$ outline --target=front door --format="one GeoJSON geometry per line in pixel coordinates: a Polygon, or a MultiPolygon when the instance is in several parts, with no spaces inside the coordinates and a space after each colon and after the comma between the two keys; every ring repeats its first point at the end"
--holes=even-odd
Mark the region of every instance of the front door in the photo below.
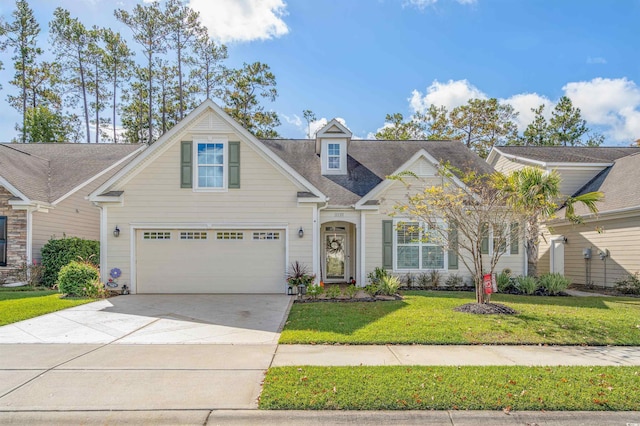
{"type": "Polygon", "coordinates": [[[551,242],[551,259],[550,272],[554,273],[558,273],[564,275],[564,239],[552,239],[551,242]]]}
{"type": "Polygon", "coordinates": [[[346,232],[339,232],[335,231],[331,233],[327,232],[325,235],[325,261],[326,281],[331,282],[344,282],[347,280],[346,273],[347,267],[346,263],[347,243],[347,237],[346,232]]]}

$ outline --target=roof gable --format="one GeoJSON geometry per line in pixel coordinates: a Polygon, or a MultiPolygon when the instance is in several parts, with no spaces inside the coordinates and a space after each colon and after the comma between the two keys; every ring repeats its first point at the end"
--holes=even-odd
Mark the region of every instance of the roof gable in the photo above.
{"type": "Polygon", "coordinates": [[[102,194],[115,189],[132,178],[142,169],[165,151],[173,143],[177,143],[177,136],[186,131],[196,135],[210,135],[214,133],[236,133],[255,149],[259,153],[289,179],[298,185],[313,193],[324,201],[324,194],[270,150],[265,147],[262,142],[241,126],[211,100],[207,99],[155,142],[142,154],[99,187],[90,195],[90,199],[95,200],[102,194]],[[213,114],[205,114],[210,111],[213,114]]]}
{"type": "Polygon", "coordinates": [[[567,166],[573,166],[596,165],[605,166],[620,158],[640,152],[640,147],[587,147],[541,146],[497,146],[492,149],[487,159],[489,163],[494,164],[499,154],[513,161],[522,162],[540,165],[544,167],[551,167],[560,165],[567,166]]]}

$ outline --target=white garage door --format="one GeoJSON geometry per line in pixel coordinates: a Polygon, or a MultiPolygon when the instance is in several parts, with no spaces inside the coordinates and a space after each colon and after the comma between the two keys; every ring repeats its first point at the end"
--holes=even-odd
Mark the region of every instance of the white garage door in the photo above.
{"type": "Polygon", "coordinates": [[[285,230],[240,230],[138,230],[136,237],[136,284],[138,293],[283,293],[285,289],[285,230]]]}

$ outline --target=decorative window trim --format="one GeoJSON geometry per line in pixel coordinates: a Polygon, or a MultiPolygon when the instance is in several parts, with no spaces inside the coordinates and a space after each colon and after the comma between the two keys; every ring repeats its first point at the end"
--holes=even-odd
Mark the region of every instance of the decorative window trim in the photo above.
{"type": "MultiPolygon", "coordinates": [[[[425,226],[429,226],[424,222],[406,219],[395,219],[393,222],[393,270],[400,272],[421,272],[434,270],[447,272],[449,270],[448,251],[443,244],[433,243],[422,241],[425,227],[425,226]],[[398,262],[399,256],[398,251],[398,247],[411,247],[409,246],[418,247],[418,268],[398,268],[398,262]],[[440,247],[442,251],[442,268],[423,268],[423,251],[425,247],[440,247]],[[412,223],[418,227],[418,237],[416,242],[403,243],[398,241],[398,225],[403,223],[407,224],[412,223]]],[[[444,222],[438,221],[439,224],[444,222]]]]}
{"type": "Polygon", "coordinates": [[[225,138],[216,138],[209,140],[193,140],[193,190],[199,192],[226,192],[228,189],[228,140],[225,138]],[[218,187],[201,187],[199,184],[199,171],[200,165],[198,161],[198,151],[200,145],[205,145],[208,144],[222,144],[223,160],[222,165],[201,165],[204,167],[218,167],[222,168],[222,186],[218,187]]]}
{"type": "Polygon", "coordinates": [[[279,231],[260,231],[258,232],[253,232],[252,237],[253,240],[256,241],[279,240],[280,240],[281,236],[279,231]]]}
{"type": "Polygon", "coordinates": [[[169,231],[144,231],[143,234],[143,239],[146,240],[170,240],[171,238],[171,232],[169,231]]]}
{"type": "Polygon", "coordinates": [[[180,239],[183,240],[206,240],[208,236],[206,231],[181,231],[180,234],[180,239]]]}
{"type": "Polygon", "coordinates": [[[244,234],[243,232],[233,231],[218,231],[216,234],[216,239],[219,240],[243,240],[244,238],[244,234]]]}
{"type": "Polygon", "coordinates": [[[322,158],[321,165],[322,163],[322,174],[327,175],[343,175],[347,173],[347,139],[324,139],[322,142],[321,154],[322,158]],[[339,168],[329,168],[329,159],[330,157],[334,158],[339,157],[339,168]],[[329,155],[329,145],[339,145],[339,155],[329,155]]]}

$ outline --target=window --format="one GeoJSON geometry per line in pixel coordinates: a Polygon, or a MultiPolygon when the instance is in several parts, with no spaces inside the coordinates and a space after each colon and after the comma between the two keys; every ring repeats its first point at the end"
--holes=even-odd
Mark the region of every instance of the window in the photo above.
{"type": "Polygon", "coordinates": [[[243,232],[227,231],[223,231],[225,232],[217,232],[216,237],[216,239],[221,240],[243,240],[243,232]]]}
{"type": "Polygon", "coordinates": [[[334,170],[338,170],[341,168],[340,161],[340,144],[336,143],[328,143],[327,159],[328,169],[334,170]]]}
{"type": "Polygon", "coordinates": [[[481,248],[482,254],[488,254],[493,255],[494,250],[498,250],[502,255],[519,254],[519,225],[516,221],[507,226],[505,225],[492,227],[488,224],[483,224],[481,248]]]}
{"type": "Polygon", "coordinates": [[[226,184],[225,175],[225,148],[226,144],[223,142],[199,142],[197,145],[197,161],[197,187],[203,189],[224,189],[226,184]]]}
{"type": "Polygon", "coordinates": [[[171,232],[159,231],[148,231],[143,233],[143,239],[148,240],[170,240],[171,238],[171,232]]]}
{"type": "Polygon", "coordinates": [[[8,231],[7,220],[7,216],[0,216],[0,266],[7,266],[7,235],[8,231]]]}
{"type": "Polygon", "coordinates": [[[280,232],[253,232],[253,240],[279,240],[280,238],[280,232]]]}
{"type": "Polygon", "coordinates": [[[184,231],[180,233],[180,239],[183,240],[206,240],[207,238],[207,233],[204,231],[184,231]]]}
{"type": "Polygon", "coordinates": [[[431,229],[430,231],[428,224],[416,222],[399,222],[395,230],[396,236],[396,269],[411,269],[420,270],[445,269],[445,251],[442,245],[438,241],[438,233],[431,229]]]}

